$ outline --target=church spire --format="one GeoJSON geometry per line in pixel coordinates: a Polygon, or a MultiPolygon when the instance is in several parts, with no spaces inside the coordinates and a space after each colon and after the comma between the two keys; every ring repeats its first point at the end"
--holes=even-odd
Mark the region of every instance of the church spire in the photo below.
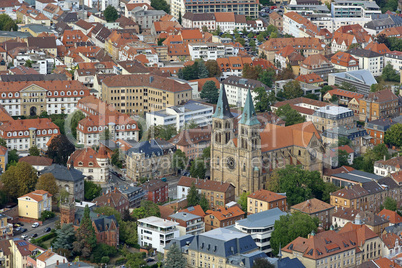
{"type": "Polygon", "coordinates": [[[260,123],[257,119],[256,113],[254,107],[252,98],[251,93],[249,88],[247,95],[241,119],[239,122],[241,124],[250,126],[260,124],[260,123]]]}
{"type": "Polygon", "coordinates": [[[230,110],[227,98],[225,89],[223,85],[219,95],[218,102],[216,108],[216,110],[213,116],[213,118],[226,119],[233,118],[233,116],[230,110]]]}

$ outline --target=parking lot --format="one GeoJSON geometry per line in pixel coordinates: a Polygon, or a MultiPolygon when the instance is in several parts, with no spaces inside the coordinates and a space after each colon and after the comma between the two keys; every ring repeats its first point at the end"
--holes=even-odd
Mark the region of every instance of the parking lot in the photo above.
{"type": "Polygon", "coordinates": [[[45,232],[45,229],[49,227],[49,228],[54,229],[55,227],[55,222],[60,218],[56,216],[56,217],[53,218],[45,221],[43,225],[38,226],[40,227],[33,228],[31,223],[21,223],[24,225],[20,227],[23,228],[27,229],[27,231],[23,233],[17,232],[14,234],[14,238],[15,237],[21,238],[22,235],[26,235],[28,238],[26,238],[27,241],[29,237],[30,237],[34,234],[35,234],[39,235],[36,238],[40,237],[48,233],[49,232],[45,232]]]}

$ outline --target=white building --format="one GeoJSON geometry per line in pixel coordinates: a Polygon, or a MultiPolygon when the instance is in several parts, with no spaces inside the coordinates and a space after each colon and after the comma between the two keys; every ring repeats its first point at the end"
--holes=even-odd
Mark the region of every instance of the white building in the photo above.
{"type": "Polygon", "coordinates": [[[44,268],[55,265],[55,266],[65,264],[69,263],[68,262],[67,258],[58,254],[55,253],[50,250],[48,250],[41,253],[41,254],[36,257],[36,267],[39,268],[44,268]]]}
{"type": "Polygon", "coordinates": [[[189,43],[188,46],[189,52],[192,60],[201,59],[205,61],[210,60],[215,60],[218,58],[220,58],[232,56],[237,56],[239,52],[239,48],[235,47],[231,44],[213,43],[189,43]]]}
{"type": "Polygon", "coordinates": [[[201,216],[196,215],[186,212],[176,212],[176,213],[169,216],[169,220],[176,222],[180,223],[179,224],[178,228],[180,232],[180,236],[189,235],[196,235],[205,232],[205,225],[201,216]]]}
{"type": "Polygon", "coordinates": [[[57,65],[61,65],[61,62],[60,62],[54,58],[49,56],[44,52],[43,52],[32,50],[33,51],[29,51],[26,53],[20,53],[14,58],[13,65],[16,66],[21,66],[25,65],[27,61],[30,61],[32,65],[32,68],[41,74],[50,74],[57,62],[57,65]]]}
{"type": "Polygon", "coordinates": [[[179,223],[153,216],[142,219],[139,219],[138,222],[137,233],[138,231],[138,242],[141,247],[145,247],[149,246],[155,249],[159,252],[164,253],[164,249],[166,245],[170,243],[171,240],[180,236],[180,232],[177,227],[179,223]]]}
{"type": "Polygon", "coordinates": [[[388,176],[392,173],[398,172],[401,170],[402,162],[402,157],[398,156],[387,160],[386,159],[377,161],[374,164],[374,173],[377,175],[384,176],[384,177],[388,176]]]}
{"type": "Polygon", "coordinates": [[[214,13],[198,13],[200,14],[188,12],[183,16],[182,21],[183,28],[199,28],[201,31],[204,26],[210,31],[212,31],[216,29],[216,21],[214,13]]]}
{"type": "Polygon", "coordinates": [[[100,0],[101,2],[101,10],[105,10],[107,6],[111,5],[112,6],[118,10],[119,10],[119,6],[120,2],[119,0],[100,0]]]}
{"type": "Polygon", "coordinates": [[[274,229],[275,220],[279,220],[280,216],[288,214],[284,212],[278,208],[274,208],[262,212],[249,215],[247,218],[237,221],[234,226],[230,227],[230,229],[234,229],[246,234],[250,234],[255,242],[259,250],[263,251],[264,253],[269,254],[272,250],[270,243],[271,236],[274,229]]]}
{"type": "Polygon", "coordinates": [[[390,63],[394,70],[398,71],[402,69],[402,52],[398,51],[392,51],[384,54],[384,66],[385,66],[389,63],[390,63]]]}
{"type": "Polygon", "coordinates": [[[211,124],[212,122],[213,107],[211,106],[191,101],[186,104],[182,105],[169,107],[163,110],[152,112],[146,113],[146,121],[148,127],[153,125],[158,126],[162,126],[173,125],[178,131],[183,128],[187,124],[193,122],[200,126],[205,126],[211,124]]]}
{"type": "Polygon", "coordinates": [[[73,165],[75,169],[80,170],[87,179],[96,182],[106,182],[109,177],[109,164],[110,164],[108,155],[104,146],[102,144],[97,152],[90,147],[83,149],[79,149],[73,152],[69,157],[67,163],[67,167],[73,165]]]}
{"type": "Polygon", "coordinates": [[[353,0],[336,0],[331,3],[331,13],[332,17],[337,18],[371,18],[371,16],[377,14],[381,14],[381,8],[377,5],[375,1],[353,0]]]}
{"type": "Polygon", "coordinates": [[[227,95],[228,103],[237,107],[243,107],[245,103],[247,95],[249,90],[251,91],[251,95],[253,99],[255,104],[256,101],[254,100],[258,94],[253,90],[259,87],[263,87],[268,93],[272,90],[261,82],[256,80],[250,79],[246,79],[241,77],[235,76],[230,76],[221,83],[225,88],[227,95]]]}
{"type": "MultiPolygon", "coordinates": [[[[359,65],[359,69],[365,69],[370,71],[373,75],[374,76],[378,76],[382,75],[383,68],[384,64],[384,56],[374,51],[370,50],[354,48],[354,49],[349,50],[348,53],[354,56],[358,61],[359,65]]],[[[398,70],[400,69],[395,69],[398,70]]]]}

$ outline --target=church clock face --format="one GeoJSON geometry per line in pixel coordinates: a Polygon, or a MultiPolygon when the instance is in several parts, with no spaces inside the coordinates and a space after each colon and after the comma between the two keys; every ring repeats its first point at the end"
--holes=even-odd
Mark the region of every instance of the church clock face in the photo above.
{"type": "Polygon", "coordinates": [[[227,160],[227,167],[232,170],[235,168],[235,161],[233,157],[228,157],[227,160]]]}

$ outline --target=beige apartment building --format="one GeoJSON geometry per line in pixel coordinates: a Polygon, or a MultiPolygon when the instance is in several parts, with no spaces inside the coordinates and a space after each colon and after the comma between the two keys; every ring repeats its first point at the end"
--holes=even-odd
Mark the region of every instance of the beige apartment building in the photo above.
{"type": "Polygon", "coordinates": [[[290,208],[291,213],[297,212],[298,211],[305,214],[309,215],[311,217],[317,217],[319,220],[322,227],[326,229],[329,229],[332,224],[332,216],[334,212],[335,206],[329,204],[320,200],[314,198],[295,205],[290,208]]]}
{"type": "Polygon", "coordinates": [[[312,116],[312,120],[316,128],[321,131],[325,131],[327,129],[332,129],[338,127],[343,127],[343,126],[352,128],[354,125],[354,113],[351,109],[344,107],[328,105],[324,107],[321,107],[314,112],[312,116]]]}
{"type": "Polygon", "coordinates": [[[157,111],[171,106],[183,104],[192,98],[192,88],[186,83],[173,78],[167,78],[155,75],[145,74],[135,74],[133,75],[118,75],[109,77],[104,79],[102,85],[102,100],[113,105],[118,112],[125,113],[143,114],[145,112],[157,111]]]}
{"type": "Polygon", "coordinates": [[[275,208],[279,208],[282,211],[286,212],[287,210],[286,195],[283,195],[266,190],[261,189],[251,194],[247,197],[247,200],[248,214],[252,214],[262,212],[271,209],[275,208]]]}

